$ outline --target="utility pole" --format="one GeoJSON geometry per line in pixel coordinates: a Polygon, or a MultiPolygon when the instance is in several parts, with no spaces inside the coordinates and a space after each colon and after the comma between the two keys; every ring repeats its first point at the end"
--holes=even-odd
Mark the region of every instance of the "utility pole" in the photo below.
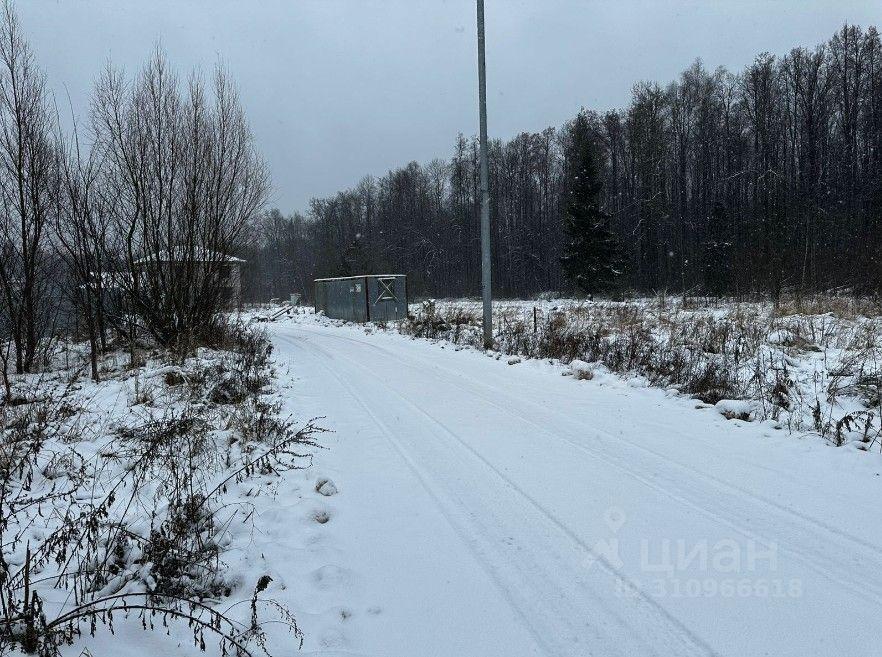
{"type": "Polygon", "coordinates": [[[492,317],[490,219],[489,171],[487,135],[486,89],[485,40],[484,17],[484,0],[477,0],[478,62],[480,133],[480,178],[481,214],[482,281],[483,319],[483,339],[485,350],[493,346],[492,317]]]}

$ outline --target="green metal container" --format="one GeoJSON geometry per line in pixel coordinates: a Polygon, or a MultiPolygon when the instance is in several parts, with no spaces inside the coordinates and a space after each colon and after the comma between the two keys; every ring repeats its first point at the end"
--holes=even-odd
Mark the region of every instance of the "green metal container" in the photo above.
{"type": "Polygon", "coordinates": [[[408,308],[406,276],[401,274],[384,274],[315,279],[315,312],[324,312],[325,316],[352,322],[372,322],[406,320],[408,308]]]}

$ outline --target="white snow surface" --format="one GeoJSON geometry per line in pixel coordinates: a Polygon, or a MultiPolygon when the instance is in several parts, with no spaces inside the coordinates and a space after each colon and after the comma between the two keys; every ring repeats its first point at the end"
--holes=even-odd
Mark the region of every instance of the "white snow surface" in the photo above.
{"type": "MultiPolygon", "coordinates": [[[[254,505],[254,523],[236,528],[222,557],[229,579],[240,584],[219,606],[247,619],[250,594],[259,578],[272,577],[264,595],[290,607],[306,637],[302,652],[281,628],[271,636],[273,655],[404,657],[637,656],[725,655],[735,657],[778,656],[877,655],[882,602],[882,455],[778,430],[775,423],[737,419],[749,406],[731,399],[714,406],[595,367],[591,381],[563,375],[571,366],[527,359],[510,367],[507,358],[448,343],[414,340],[396,332],[349,325],[301,311],[264,325],[274,341],[278,395],[298,425],[313,417],[334,433],[323,434],[312,467],[239,484],[229,491],[254,505]]],[[[63,654],[123,657],[201,654],[185,627],[171,625],[171,638],[117,618],[115,636],[99,625],[96,637],[83,636],[63,654]]],[[[110,380],[84,390],[109,423],[131,396],[131,381],[110,380]]],[[[65,591],[44,598],[52,605],[65,604],[65,591]]],[[[208,655],[219,656],[216,644],[209,640],[208,655]]],[[[167,370],[146,373],[154,380],[167,370]]]]}
{"type": "Polygon", "coordinates": [[[333,430],[311,468],[280,487],[276,503],[262,509],[252,549],[285,587],[273,593],[291,605],[306,635],[303,654],[400,656],[643,655],[877,655],[882,602],[882,456],[788,434],[769,423],[729,420],[714,407],[599,370],[590,382],[559,376],[567,367],[528,359],[514,367],[475,351],[302,315],[269,324],[282,392],[290,412],[298,417],[325,416],[320,424],[333,430]],[[322,479],[332,479],[339,492],[331,498],[317,494],[314,485],[322,479]]]}

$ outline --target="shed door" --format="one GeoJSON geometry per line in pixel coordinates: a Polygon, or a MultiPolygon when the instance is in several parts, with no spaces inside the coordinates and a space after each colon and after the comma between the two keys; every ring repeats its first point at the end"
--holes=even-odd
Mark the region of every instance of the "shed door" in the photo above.
{"type": "Polygon", "coordinates": [[[387,276],[380,276],[369,278],[368,299],[370,306],[370,321],[396,321],[406,317],[406,289],[403,277],[387,276]]]}
{"type": "Polygon", "coordinates": [[[378,295],[375,301],[377,303],[383,301],[397,301],[397,298],[395,294],[395,285],[396,279],[393,277],[389,277],[385,278],[378,278],[378,295]]]}

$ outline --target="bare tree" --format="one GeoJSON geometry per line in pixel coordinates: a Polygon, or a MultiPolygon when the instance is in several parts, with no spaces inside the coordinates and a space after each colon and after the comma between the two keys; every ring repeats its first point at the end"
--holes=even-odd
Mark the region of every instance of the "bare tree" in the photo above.
{"type": "Polygon", "coordinates": [[[257,152],[237,92],[224,68],[217,67],[209,92],[201,78],[193,74],[184,86],[159,49],[130,86],[120,73],[108,68],[97,84],[93,101],[93,127],[112,193],[119,203],[116,229],[122,240],[122,258],[128,274],[122,278],[133,309],[149,333],[162,344],[187,351],[206,331],[223,306],[229,256],[241,249],[247,226],[257,217],[269,191],[269,175],[257,152]]]}
{"type": "Polygon", "coordinates": [[[33,55],[22,34],[20,24],[11,4],[7,1],[0,12],[0,253],[0,307],[4,313],[14,351],[16,373],[33,371],[42,342],[50,326],[53,309],[47,273],[47,231],[56,210],[58,176],[57,155],[53,140],[53,123],[44,76],[36,66],[33,55]]]}
{"type": "MultiPolygon", "coordinates": [[[[90,367],[93,380],[99,381],[98,356],[106,347],[105,293],[108,283],[113,284],[111,242],[112,234],[113,200],[106,192],[98,151],[92,150],[87,154],[83,153],[75,123],[73,136],[61,159],[61,174],[59,210],[54,234],[56,247],[72,276],[68,283],[68,292],[84,320],[90,347],[90,367]]],[[[59,145],[65,141],[59,136],[59,145]]]]}

